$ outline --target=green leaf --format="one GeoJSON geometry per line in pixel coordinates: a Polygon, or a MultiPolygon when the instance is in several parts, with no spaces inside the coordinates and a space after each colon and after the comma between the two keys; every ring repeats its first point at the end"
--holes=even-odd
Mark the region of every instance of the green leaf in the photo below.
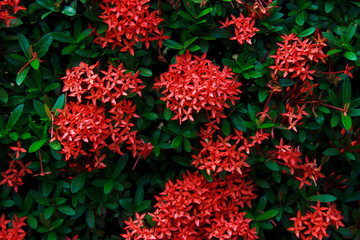
{"type": "Polygon", "coordinates": [[[296,17],[295,20],[296,24],[300,26],[304,25],[304,24],[306,20],[307,16],[305,11],[300,12],[296,17]]]}
{"type": "Polygon", "coordinates": [[[14,206],[15,205],[15,201],[13,200],[12,200],[8,199],[10,200],[5,200],[0,203],[0,206],[6,207],[5,208],[14,206]]]}
{"type": "Polygon", "coordinates": [[[209,174],[208,174],[206,169],[202,169],[204,170],[200,170],[200,171],[202,175],[207,181],[212,182],[213,180],[213,174],[211,171],[209,176],[209,174]]]}
{"type": "Polygon", "coordinates": [[[49,0],[36,0],[37,4],[38,4],[43,7],[49,10],[55,10],[55,6],[56,2],[49,0]]]}
{"type": "Polygon", "coordinates": [[[183,136],[181,135],[179,135],[175,137],[171,143],[171,147],[174,148],[178,147],[182,142],[183,140],[183,136]]]}
{"type": "Polygon", "coordinates": [[[76,193],[81,190],[84,185],[86,178],[86,174],[84,173],[80,173],[79,175],[72,179],[71,184],[71,191],[72,193],[76,193]]]}
{"type": "Polygon", "coordinates": [[[259,92],[258,93],[258,98],[260,103],[264,101],[267,97],[268,96],[268,92],[266,88],[260,88],[259,92]]]}
{"type": "Polygon", "coordinates": [[[334,8],[335,4],[335,0],[327,0],[325,4],[325,11],[326,13],[330,13],[334,8]]]}
{"type": "Polygon", "coordinates": [[[192,160],[188,158],[181,156],[177,155],[173,155],[172,158],[174,161],[175,162],[180,165],[186,167],[190,167],[191,165],[192,160]]]}
{"type": "Polygon", "coordinates": [[[138,205],[137,205],[135,210],[139,213],[139,212],[143,212],[145,210],[150,207],[151,203],[151,200],[146,200],[142,202],[138,205]]]}
{"type": "Polygon", "coordinates": [[[69,206],[65,205],[61,206],[60,206],[57,208],[58,210],[66,215],[71,216],[75,215],[75,213],[74,209],[69,206]]]}
{"type": "Polygon", "coordinates": [[[353,22],[353,23],[350,24],[344,35],[344,41],[348,43],[351,41],[355,33],[357,28],[357,24],[353,22]]]}
{"type": "Polygon", "coordinates": [[[303,31],[298,34],[299,37],[305,37],[310,35],[314,33],[316,29],[315,27],[311,27],[303,31]]]}
{"type": "Polygon", "coordinates": [[[324,155],[329,156],[335,156],[340,154],[341,153],[338,149],[334,148],[330,148],[326,149],[323,153],[324,155]]]}
{"type": "Polygon", "coordinates": [[[31,58],[32,57],[29,51],[30,45],[27,39],[23,34],[19,33],[18,32],[17,36],[20,46],[22,50],[27,58],[31,58]]]}
{"type": "Polygon", "coordinates": [[[119,202],[120,206],[127,210],[131,212],[134,212],[135,208],[134,204],[133,203],[133,199],[131,198],[128,198],[124,199],[120,199],[119,202]]]}
{"type": "Polygon", "coordinates": [[[77,42],[76,41],[74,37],[66,34],[62,32],[53,32],[52,35],[52,37],[56,40],[60,42],[73,44],[77,42]]]}
{"type": "Polygon", "coordinates": [[[16,81],[17,85],[19,85],[20,87],[21,84],[25,79],[30,69],[30,66],[27,66],[27,67],[22,70],[22,71],[17,74],[16,81]]]}
{"type": "Polygon", "coordinates": [[[340,40],[335,37],[330,33],[326,32],[322,32],[323,36],[333,44],[337,47],[340,48],[342,48],[342,44],[340,40]]]}
{"type": "Polygon", "coordinates": [[[63,47],[62,54],[63,55],[68,55],[72,53],[73,53],[74,50],[78,48],[78,45],[76,44],[72,44],[70,45],[69,45],[64,48],[63,47]]]}
{"type": "Polygon", "coordinates": [[[254,110],[251,104],[248,104],[248,112],[251,119],[254,124],[256,121],[256,115],[254,110]]]}
{"type": "Polygon", "coordinates": [[[56,101],[52,109],[52,111],[56,111],[58,109],[62,109],[64,107],[65,103],[65,94],[62,94],[56,101]]]}
{"type": "Polygon", "coordinates": [[[163,41],[163,45],[169,48],[176,49],[178,49],[179,50],[184,48],[181,44],[173,40],[169,39],[163,41]]]}
{"type": "Polygon", "coordinates": [[[38,70],[40,65],[40,61],[38,59],[34,59],[34,60],[30,62],[30,65],[36,70],[38,70]]]}
{"type": "Polygon", "coordinates": [[[3,103],[7,103],[8,101],[8,95],[6,91],[3,87],[0,87],[0,99],[3,103]]]}
{"type": "Polygon", "coordinates": [[[86,222],[90,228],[94,228],[95,226],[95,219],[93,210],[87,210],[86,213],[86,222]]]}
{"type": "Polygon", "coordinates": [[[230,128],[229,121],[228,123],[227,119],[224,119],[222,122],[222,133],[223,131],[224,135],[228,136],[229,135],[231,130],[230,128]]]}
{"type": "Polygon", "coordinates": [[[62,148],[60,142],[57,140],[53,140],[55,141],[49,142],[49,146],[54,150],[57,151],[61,149],[62,148]]]}
{"type": "Polygon", "coordinates": [[[316,203],[319,199],[320,201],[321,202],[332,202],[336,200],[337,198],[335,196],[328,194],[321,194],[319,195],[314,195],[306,198],[306,200],[311,201],[316,201],[316,203]]]}
{"type": "Polygon", "coordinates": [[[270,188],[270,186],[268,182],[263,179],[258,178],[257,177],[254,181],[256,185],[257,185],[262,188],[270,188]]]}
{"type": "Polygon", "coordinates": [[[331,127],[333,128],[337,126],[340,120],[340,116],[339,115],[334,113],[333,115],[332,113],[331,122],[331,127]]]}
{"type": "Polygon", "coordinates": [[[343,53],[344,57],[352,61],[357,61],[357,55],[355,53],[348,51],[347,50],[344,54],[343,53]]]}
{"type": "Polygon", "coordinates": [[[152,75],[152,71],[150,69],[144,68],[139,68],[138,71],[139,69],[139,74],[142,76],[147,77],[151,77],[152,75]]]}
{"type": "Polygon", "coordinates": [[[270,160],[264,162],[267,167],[272,171],[275,171],[276,172],[280,170],[280,168],[278,164],[274,161],[270,159],[270,160]]]}
{"type": "Polygon", "coordinates": [[[28,224],[29,227],[33,229],[37,229],[38,224],[36,219],[32,214],[28,214],[26,220],[28,224]]]}
{"type": "Polygon", "coordinates": [[[343,103],[343,104],[350,103],[351,101],[351,84],[349,79],[347,78],[346,78],[343,83],[342,86],[343,103]]]}
{"type": "Polygon", "coordinates": [[[210,6],[209,8],[206,9],[201,12],[200,13],[197,17],[198,18],[199,18],[208,14],[209,13],[213,10],[210,6]]]}
{"type": "Polygon", "coordinates": [[[25,104],[21,104],[17,106],[11,114],[9,118],[6,126],[6,130],[10,131],[12,128],[17,122],[21,116],[23,111],[24,105],[25,104]]]}
{"type": "Polygon", "coordinates": [[[182,133],[182,132],[181,128],[177,125],[173,123],[169,123],[168,126],[169,130],[174,133],[178,135],[181,135],[182,133]]]}
{"type": "Polygon", "coordinates": [[[351,128],[352,124],[352,120],[350,116],[348,115],[345,117],[342,113],[341,116],[342,122],[346,130],[349,130],[351,128]]]}
{"type": "Polygon", "coordinates": [[[191,38],[185,42],[183,48],[188,48],[188,46],[189,46],[195,41],[199,38],[197,37],[193,37],[191,38]]]}
{"type": "Polygon", "coordinates": [[[270,219],[276,216],[278,212],[278,210],[273,209],[269,209],[271,210],[268,210],[255,218],[255,221],[261,221],[270,219]]]}
{"type": "Polygon", "coordinates": [[[118,176],[122,171],[125,167],[128,160],[128,156],[129,155],[125,154],[124,155],[120,157],[121,158],[117,161],[114,171],[112,173],[112,179],[116,179],[118,176]]]}
{"type": "Polygon", "coordinates": [[[37,151],[38,150],[45,144],[46,140],[42,139],[43,140],[39,140],[31,144],[29,148],[29,153],[32,153],[37,151]]]}
{"type": "Polygon", "coordinates": [[[49,49],[52,43],[54,38],[52,37],[50,33],[49,33],[45,35],[44,35],[36,45],[35,48],[35,52],[37,53],[37,57],[41,59],[44,55],[45,56],[49,49]]]}
{"type": "Polygon", "coordinates": [[[46,208],[45,213],[44,215],[45,219],[50,219],[54,212],[55,208],[56,207],[51,206],[51,207],[46,208]]]}
{"type": "Polygon", "coordinates": [[[105,194],[109,194],[112,190],[114,186],[114,181],[111,179],[109,179],[109,181],[108,179],[104,185],[104,192],[105,194]]]}
{"type": "Polygon", "coordinates": [[[157,119],[158,117],[159,116],[155,113],[151,112],[145,112],[147,113],[143,113],[142,116],[147,119],[152,120],[152,121],[157,119]]]}
{"type": "Polygon", "coordinates": [[[165,107],[164,110],[164,116],[165,120],[169,121],[171,117],[172,113],[173,112],[169,109],[165,107]]]}
{"type": "Polygon", "coordinates": [[[328,51],[327,54],[328,55],[332,55],[338,53],[342,51],[341,49],[332,49],[328,51]]]}
{"type": "Polygon", "coordinates": [[[63,10],[60,12],[68,16],[74,16],[76,14],[76,10],[73,8],[69,6],[65,6],[63,10]]]}
{"type": "Polygon", "coordinates": [[[183,137],[183,144],[185,151],[190,152],[191,152],[191,144],[189,140],[187,140],[189,139],[185,137],[184,139],[183,137]]]}

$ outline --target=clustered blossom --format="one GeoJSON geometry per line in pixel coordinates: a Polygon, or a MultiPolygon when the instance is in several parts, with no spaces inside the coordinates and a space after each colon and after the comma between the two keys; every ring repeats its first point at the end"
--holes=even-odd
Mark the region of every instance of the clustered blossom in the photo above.
{"type": "Polygon", "coordinates": [[[296,174],[295,177],[300,183],[299,189],[306,185],[312,185],[310,181],[313,181],[315,185],[318,178],[325,178],[324,174],[320,173],[321,166],[318,167],[315,159],[311,163],[306,155],[304,164],[301,158],[302,154],[300,151],[299,147],[295,148],[289,145],[283,145],[283,139],[281,138],[279,145],[276,145],[277,150],[269,151],[268,152],[269,157],[279,163],[290,168],[290,172],[292,175],[296,174]]]}
{"type": "Polygon", "coordinates": [[[248,12],[248,16],[253,18],[255,19],[259,18],[262,20],[266,19],[265,18],[270,16],[269,11],[272,7],[273,8],[272,4],[273,2],[272,0],[268,0],[266,4],[266,1],[264,0],[255,0],[254,3],[249,2],[251,1],[236,0],[237,3],[242,4],[246,8],[248,12]]]}
{"type": "Polygon", "coordinates": [[[102,77],[93,71],[98,67],[98,63],[90,66],[82,61],[79,66],[67,70],[66,76],[62,78],[64,85],[63,92],[69,92],[68,96],[77,98],[75,102],[70,102],[66,104],[63,110],[59,109],[59,114],[55,119],[53,124],[59,127],[54,131],[53,142],[56,138],[62,146],[61,153],[65,154],[65,160],[68,161],[71,157],[75,159],[80,155],[85,156],[92,153],[95,157],[92,165],[95,169],[106,167],[102,161],[107,154],[101,154],[101,149],[105,147],[119,154],[123,154],[120,148],[123,143],[129,144],[128,150],[132,150],[134,157],[139,154],[145,158],[151,153],[152,145],[149,143],[145,144],[141,139],[137,138],[137,131],[132,129],[134,125],[131,120],[139,116],[135,113],[136,107],[131,100],[124,99],[123,97],[131,93],[138,93],[141,97],[141,90],[145,87],[142,82],[138,77],[138,72],[134,74],[126,71],[121,63],[117,68],[109,64],[108,71],[101,71],[102,77]]]}
{"type": "Polygon", "coordinates": [[[111,44],[113,50],[117,46],[121,47],[122,52],[128,51],[134,56],[134,45],[139,42],[144,42],[146,47],[149,48],[150,42],[157,40],[160,48],[162,45],[162,40],[170,38],[163,34],[163,29],[159,30],[158,25],[164,20],[158,17],[156,11],[149,13],[149,4],[150,0],[124,0],[120,1],[102,0],[100,6],[104,11],[100,16],[108,26],[104,37],[95,32],[98,35],[94,42],[101,45],[103,48],[111,44]]]}
{"type": "Polygon", "coordinates": [[[26,10],[26,8],[22,6],[19,6],[20,2],[20,0],[0,0],[0,21],[4,21],[5,20],[7,27],[9,27],[11,18],[12,19],[16,19],[14,18],[16,17],[11,14],[15,14],[20,10],[26,10]]]}
{"type": "Polygon", "coordinates": [[[252,44],[251,39],[254,35],[255,36],[256,32],[261,31],[255,27],[254,28],[255,22],[255,20],[251,17],[244,17],[240,12],[240,16],[236,18],[234,15],[231,15],[231,20],[229,21],[228,17],[225,22],[226,23],[220,22],[223,26],[220,28],[229,28],[229,26],[234,25],[235,27],[235,36],[231,37],[230,40],[237,40],[241,45],[246,41],[248,44],[252,44]]]}
{"type": "Polygon", "coordinates": [[[343,218],[340,211],[336,209],[336,205],[328,203],[328,207],[321,207],[320,201],[318,201],[316,206],[311,206],[315,211],[310,211],[308,210],[304,216],[301,215],[301,211],[299,209],[296,217],[290,218],[291,221],[294,221],[294,227],[287,228],[289,231],[293,231],[297,237],[306,240],[311,240],[315,238],[321,240],[325,237],[329,237],[326,231],[330,225],[335,226],[338,230],[339,226],[344,227],[344,225],[341,221],[343,218]]]}
{"type": "Polygon", "coordinates": [[[219,122],[221,118],[227,117],[222,113],[224,109],[230,107],[227,102],[229,99],[233,105],[234,101],[240,99],[237,95],[242,92],[238,89],[242,84],[236,81],[236,78],[229,68],[225,67],[222,71],[209,60],[206,59],[206,54],[203,54],[201,58],[196,56],[193,57],[187,50],[185,54],[176,57],[176,63],[171,65],[168,72],[161,74],[159,79],[155,78],[154,88],[158,90],[161,88],[166,88],[161,92],[164,96],[159,99],[166,101],[166,107],[176,113],[172,120],[179,119],[180,124],[187,119],[194,121],[192,114],[204,109],[210,112],[210,118],[215,119],[219,122]]]}
{"type": "Polygon", "coordinates": [[[219,128],[215,125],[208,125],[207,130],[201,129],[200,134],[201,140],[200,142],[203,147],[197,155],[193,155],[194,161],[191,163],[199,169],[205,169],[210,176],[211,171],[218,173],[224,170],[228,172],[237,172],[242,175],[244,168],[249,168],[250,166],[246,161],[250,152],[250,148],[257,146],[263,141],[268,138],[270,134],[262,132],[264,130],[257,131],[255,136],[251,136],[249,140],[243,136],[243,132],[235,129],[235,134],[223,137],[219,134],[215,138],[215,133],[219,128]]]}
{"type": "Polygon", "coordinates": [[[1,218],[0,219],[0,226],[1,230],[0,233],[0,239],[7,240],[22,240],[26,237],[26,232],[22,229],[21,228],[26,225],[25,220],[26,220],[26,216],[23,217],[19,219],[16,215],[15,213],[14,216],[15,219],[11,219],[12,224],[11,228],[8,228],[8,223],[10,223],[10,220],[5,220],[5,214],[2,214],[1,218]]]}
{"type": "Polygon", "coordinates": [[[131,219],[125,222],[126,226],[126,233],[121,236],[128,240],[133,239],[205,239],[238,239],[239,237],[250,240],[258,238],[255,228],[251,229],[249,225],[252,220],[245,217],[246,213],[242,211],[245,205],[251,206],[251,201],[257,197],[253,192],[254,187],[251,181],[246,181],[247,174],[241,174],[236,173],[226,176],[223,180],[219,178],[215,178],[212,182],[208,182],[199,172],[193,173],[188,172],[183,174],[183,180],[179,180],[175,183],[168,181],[164,190],[160,195],[156,197],[157,201],[154,214],[149,213],[156,225],[153,229],[146,226],[143,219],[145,215],[136,214],[136,220],[131,219]]]}

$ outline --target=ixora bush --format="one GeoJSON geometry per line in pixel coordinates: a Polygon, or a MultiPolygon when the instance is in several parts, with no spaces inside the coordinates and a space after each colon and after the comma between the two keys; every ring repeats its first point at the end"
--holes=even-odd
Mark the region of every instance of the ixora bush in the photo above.
{"type": "Polygon", "coordinates": [[[0,0],[0,187],[0,239],[56,240],[61,239],[352,239],[360,240],[360,121],[360,86],[358,82],[360,61],[360,5],[357,1],[309,0],[274,1],[268,0],[157,0],[105,1],[79,0],[0,0]]]}

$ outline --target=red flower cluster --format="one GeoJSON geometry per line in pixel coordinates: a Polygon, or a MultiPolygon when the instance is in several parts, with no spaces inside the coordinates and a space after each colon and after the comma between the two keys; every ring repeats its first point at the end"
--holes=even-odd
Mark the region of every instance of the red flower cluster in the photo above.
{"type": "Polygon", "coordinates": [[[269,67],[274,70],[274,75],[278,74],[285,78],[290,74],[291,74],[290,78],[295,78],[299,77],[302,81],[313,80],[312,74],[316,71],[314,70],[310,70],[310,62],[316,62],[316,64],[320,60],[325,64],[325,59],[328,55],[324,54],[322,50],[327,45],[324,43],[325,39],[321,39],[318,35],[319,40],[312,44],[308,38],[302,41],[297,37],[295,33],[291,33],[293,34],[281,36],[285,40],[277,44],[280,46],[277,50],[276,55],[271,55],[270,57],[275,59],[275,65],[269,67]]]}
{"type": "Polygon", "coordinates": [[[175,183],[169,181],[166,185],[165,191],[156,198],[158,202],[155,206],[156,209],[154,214],[150,214],[157,226],[149,229],[144,223],[143,219],[145,215],[136,214],[137,220],[124,221],[129,226],[125,227],[127,233],[122,235],[125,239],[190,239],[194,240],[209,239],[237,239],[241,237],[249,240],[258,238],[255,227],[251,230],[249,224],[252,220],[245,218],[245,212],[241,212],[245,204],[251,207],[251,201],[257,197],[252,192],[254,188],[251,181],[246,181],[246,173],[241,175],[237,173],[226,176],[223,180],[219,178],[213,179],[213,182],[208,182],[199,172],[193,173],[188,172],[183,175],[183,180],[179,180],[175,183]]]}
{"type": "Polygon", "coordinates": [[[0,0],[0,21],[1,21],[5,20],[7,27],[9,27],[11,18],[12,19],[16,19],[15,18],[12,14],[16,14],[19,10],[26,10],[26,8],[22,6],[19,6],[20,2],[20,0],[0,0]]]}
{"type": "Polygon", "coordinates": [[[32,171],[27,167],[29,166],[31,162],[30,162],[25,165],[23,164],[21,160],[11,160],[9,163],[9,167],[5,172],[1,172],[2,175],[4,179],[0,182],[0,186],[6,183],[10,187],[14,187],[15,192],[19,191],[18,190],[18,186],[20,186],[24,184],[23,180],[22,182],[22,177],[26,174],[24,173],[32,174],[32,171]],[[21,168],[19,170],[18,166],[19,167],[21,168]]]}
{"type": "Polygon", "coordinates": [[[258,18],[259,18],[262,20],[270,16],[269,11],[269,10],[274,7],[272,6],[271,5],[273,1],[272,0],[268,0],[267,4],[265,0],[255,0],[254,3],[251,3],[251,2],[247,0],[246,2],[242,0],[236,0],[237,3],[242,4],[246,8],[248,12],[248,16],[249,16],[255,19],[258,18]]]}
{"type": "Polygon", "coordinates": [[[252,44],[251,39],[254,35],[255,36],[256,32],[260,31],[260,30],[254,27],[255,23],[254,19],[251,17],[244,17],[240,12],[240,17],[237,18],[233,15],[231,15],[232,20],[226,19],[225,23],[221,22],[220,22],[223,26],[220,28],[226,28],[230,31],[228,28],[231,25],[235,25],[235,36],[230,38],[230,40],[236,40],[241,44],[242,44],[246,41],[247,43],[252,44]]]}
{"type": "Polygon", "coordinates": [[[316,206],[310,206],[316,211],[308,211],[303,217],[299,209],[297,213],[297,217],[290,218],[291,221],[294,221],[294,227],[287,228],[290,231],[294,231],[297,237],[306,240],[311,240],[314,238],[321,240],[325,237],[330,237],[326,232],[327,228],[331,225],[335,226],[337,230],[339,226],[344,227],[344,225],[341,221],[343,218],[340,211],[337,210],[335,204],[328,203],[328,207],[320,207],[320,201],[318,201],[316,206]]]}
{"type": "Polygon", "coordinates": [[[94,70],[99,64],[89,66],[82,62],[79,67],[74,67],[72,71],[68,69],[65,77],[62,78],[65,85],[62,91],[69,91],[69,96],[76,97],[77,101],[68,103],[63,110],[59,109],[59,116],[54,120],[54,124],[60,127],[55,130],[53,140],[58,139],[62,146],[61,152],[65,155],[66,162],[72,157],[76,158],[80,155],[88,155],[89,152],[95,155],[93,166],[88,166],[88,170],[92,170],[92,167],[97,168],[102,168],[106,166],[102,161],[106,155],[100,156],[102,148],[107,147],[111,150],[119,154],[123,154],[120,149],[121,145],[126,142],[130,145],[128,149],[132,150],[134,157],[138,154],[146,158],[151,152],[152,146],[150,143],[146,144],[140,139],[136,138],[137,131],[133,130],[134,124],[130,122],[133,118],[139,116],[135,113],[136,107],[130,100],[123,99],[123,96],[128,96],[129,93],[135,92],[141,95],[141,90],[145,87],[142,82],[138,77],[138,72],[133,75],[129,71],[127,74],[121,63],[118,68],[109,65],[108,71],[100,71],[103,75],[102,79],[94,70]]]}
{"type": "Polygon", "coordinates": [[[199,169],[205,169],[210,176],[211,171],[217,173],[224,170],[228,172],[237,172],[241,175],[245,167],[251,167],[246,162],[247,158],[250,153],[250,148],[257,146],[264,140],[267,139],[270,134],[262,132],[264,130],[257,131],[255,136],[251,136],[249,140],[243,136],[243,132],[235,129],[235,135],[229,135],[226,137],[222,137],[219,133],[215,139],[215,133],[219,128],[215,125],[208,124],[207,131],[201,128],[200,133],[201,140],[200,142],[203,148],[197,155],[192,155],[195,160],[191,163],[199,169]]]}
{"type": "Polygon", "coordinates": [[[134,51],[133,46],[139,42],[144,42],[147,49],[151,41],[159,40],[157,41],[160,48],[162,44],[162,40],[170,38],[163,35],[163,29],[159,30],[158,26],[164,19],[157,17],[157,12],[149,12],[149,4],[150,0],[124,0],[120,1],[102,0],[100,6],[104,11],[100,16],[108,26],[104,37],[100,36],[97,32],[94,33],[98,35],[94,42],[95,43],[100,44],[103,48],[111,44],[113,49],[117,46],[121,47],[122,52],[128,51],[134,56],[134,51]]]}
{"type": "Polygon", "coordinates": [[[12,219],[12,227],[8,229],[7,226],[9,222],[10,224],[10,220],[5,220],[5,214],[2,214],[1,218],[0,219],[0,229],[1,227],[0,235],[0,239],[7,240],[22,240],[26,237],[26,232],[22,229],[21,228],[26,225],[25,220],[26,220],[26,216],[19,219],[18,218],[15,213],[14,216],[15,219],[12,219]]]}
{"type": "Polygon", "coordinates": [[[304,164],[301,158],[302,154],[299,149],[299,147],[295,148],[289,145],[283,145],[283,139],[281,138],[279,145],[275,146],[278,150],[268,151],[268,155],[277,162],[290,168],[290,173],[294,175],[296,170],[295,180],[296,178],[300,183],[299,189],[306,185],[311,185],[311,181],[313,181],[315,185],[318,178],[325,178],[324,174],[320,173],[321,167],[322,166],[318,167],[314,158],[314,162],[309,162],[308,156],[305,156],[305,162],[304,164]],[[277,161],[281,159],[283,161],[277,161]]]}
{"type": "Polygon", "coordinates": [[[196,56],[192,57],[188,50],[186,53],[176,58],[176,63],[169,66],[169,71],[160,75],[160,79],[155,78],[154,88],[158,90],[161,88],[166,88],[161,92],[166,96],[159,99],[166,101],[166,106],[176,114],[172,119],[179,119],[180,124],[187,119],[194,121],[192,115],[195,110],[198,113],[201,109],[205,109],[211,112],[210,118],[216,119],[219,123],[221,117],[225,118],[226,116],[222,114],[224,108],[230,108],[226,101],[230,100],[233,105],[234,101],[240,99],[237,95],[242,92],[238,89],[242,84],[237,82],[231,70],[226,67],[221,71],[211,61],[206,59],[206,53],[200,58],[196,56]]]}

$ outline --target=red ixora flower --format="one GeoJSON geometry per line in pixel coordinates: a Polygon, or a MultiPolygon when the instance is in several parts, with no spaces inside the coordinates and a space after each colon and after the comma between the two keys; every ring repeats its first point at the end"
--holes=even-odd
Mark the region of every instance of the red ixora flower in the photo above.
{"type": "Polygon", "coordinates": [[[14,187],[15,192],[19,191],[18,190],[18,186],[22,185],[25,183],[22,181],[22,177],[25,176],[25,173],[32,174],[32,171],[27,167],[32,163],[30,162],[24,165],[22,161],[20,160],[11,160],[9,163],[9,167],[5,172],[1,172],[1,176],[2,175],[4,179],[0,182],[0,186],[6,183],[10,187],[14,187]]]}
{"type": "Polygon", "coordinates": [[[15,19],[15,17],[10,14],[15,14],[20,10],[26,10],[26,8],[22,6],[19,6],[20,2],[20,0],[0,0],[0,21],[1,21],[5,20],[7,27],[9,27],[11,18],[12,19],[15,19]]]}
{"type": "Polygon", "coordinates": [[[136,220],[131,219],[125,222],[126,226],[126,233],[121,236],[128,240],[133,239],[191,239],[195,240],[208,239],[230,239],[234,240],[240,237],[250,240],[257,239],[257,233],[255,228],[251,229],[250,226],[251,219],[246,219],[243,209],[245,205],[251,206],[251,201],[257,197],[253,192],[254,187],[251,181],[246,181],[247,173],[242,174],[234,173],[226,176],[223,180],[220,178],[214,178],[212,182],[208,182],[199,172],[192,173],[188,172],[183,174],[183,180],[179,180],[175,183],[168,181],[163,192],[155,198],[159,201],[155,204],[156,211],[152,214],[148,213],[156,224],[156,226],[152,228],[147,227],[144,222],[145,213],[141,215],[136,212],[136,220]]]}
{"type": "Polygon", "coordinates": [[[104,11],[100,16],[108,26],[104,37],[99,34],[95,31],[97,37],[93,42],[100,44],[103,48],[111,44],[113,49],[117,46],[121,47],[122,52],[128,51],[134,56],[134,51],[133,46],[139,42],[144,42],[146,47],[149,48],[150,42],[158,40],[158,46],[162,47],[162,40],[168,39],[168,36],[163,35],[163,29],[159,30],[158,25],[164,20],[158,17],[156,11],[149,13],[149,4],[150,0],[124,0],[120,1],[102,0],[100,6],[104,11]]]}
{"type": "Polygon", "coordinates": [[[25,216],[19,219],[15,213],[14,215],[14,219],[11,220],[12,225],[11,228],[8,228],[8,223],[10,223],[10,220],[5,220],[5,214],[2,214],[1,218],[0,219],[0,239],[5,240],[22,240],[26,237],[26,232],[21,228],[26,225],[25,221],[27,217],[25,216]]]}
{"type": "Polygon", "coordinates": [[[152,146],[150,143],[145,144],[143,140],[137,138],[137,131],[132,129],[133,126],[132,119],[140,116],[135,113],[136,107],[131,101],[122,97],[134,92],[141,96],[141,90],[145,87],[138,77],[139,71],[134,74],[126,71],[121,63],[117,68],[109,64],[107,71],[96,72],[99,62],[90,66],[82,61],[79,66],[67,70],[66,76],[61,79],[64,80],[63,92],[69,92],[68,96],[75,97],[75,102],[71,101],[65,105],[64,109],[58,109],[59,114],[54,120],[54,125],[59,127],[54,132],[54,136],[50,141],[58,140],[62,146],[61,153],[65,154],[65,160],[68,161],[72,158],[74,160],[80,156],[87,156],[86,160],[82,159],[87,164],[80,164],[74,163],[75,169],[81,169],[82,165],[89,171],[96,169],[106,167],[102,161],[107,156],[100,151],[105,147],[119,154],[123,155],[120,148],[123,143],[127,143],[135,158],[136,155],[146,157],[151,154],[152,146]]]}
{"type": "Polygon", "coordinates": [[[339,226],[344,227],[344,225],[341,221],[343,218],[340,211],[336,209],[336,206],[333,202],[332,204],[328,203],[328,207],[321,207],[319,199],[316,206],[311,206],[311,208],[315,210],[311,211],[309,209],[303,217],[299,209],[296,217],[290,218],[291,221],[294,221],[294,227],[287,228],[289,231],[293,231],[297,237],[306,240],[311,240],[315,238],[321,240],[325,237],[329,237],[326,231],[330,225],[335,226],[338,230],[339,226]]]}
{"type": "Polygon", "coordinates": [[[219,122],[221,118],[227,118],[222,113],[224,109],[230,107],[227,102],[229,99],[234,106],[234,101],[240,99],[237,95],[242,92],[238,89],[242,84],[237,82],[233,72],[225,66],[221,72],[218,66],[214,65],[211,61],[206,59],[206,53],[201,56],[203,57],[193,56],[187,50],[185,54],[176,57],[176,63],[169,66],[169,71],[160,75],[160,79],[155,78],[154,89],[159,90],[161,88],[166,88],[161,92],[164,96],[159,99],[166,101],[166,107],[176,113],[172,120],[179,119],[180,124],[187,119],[194,121],[192,114],[196,112],[197,114],[200,110],[205,109],[211,113],[209,117],[215,119],[219,122]]]}
{"type": "Polygon", "coordinates": [[[230,38],[230,40],[236,40],[241,44],[242,44],[246,41],[247,43],[252,44],[251,39],[254,35],[255,36],[256,32],[261,31],[255,27],[254,28],[255,22],[255,20],[251,17],[244,17],[240,12],[240,17],[237,17],[237,18],[233,15],[231,15],[232,20],[226,19],[225,23],[221,22],[220,22],[223,26],[220,28],[227,28],[227,30],[230,25],[235,25],[235,36],[230,38]]]}

